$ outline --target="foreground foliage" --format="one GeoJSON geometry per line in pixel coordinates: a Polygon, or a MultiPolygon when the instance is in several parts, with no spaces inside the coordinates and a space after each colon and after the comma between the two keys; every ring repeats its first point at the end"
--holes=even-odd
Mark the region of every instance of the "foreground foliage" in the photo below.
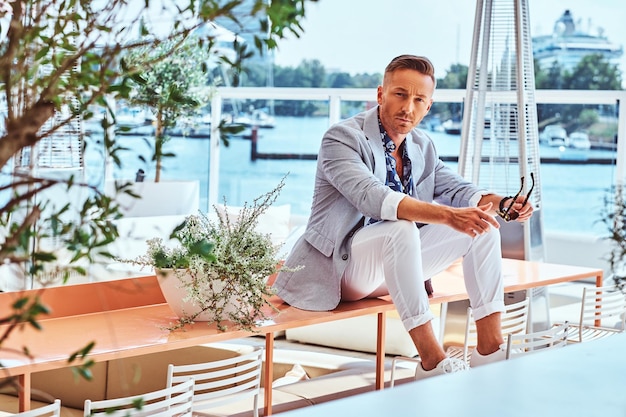
{"type": "MultiPolygon", "coordinates": [[[[104,195],[97,181],[86,182],[80,175],[51,175],[39,162],[43,150],[62,153],[69,152],[69,148],[55,148],[53,138],[78,134],[80,152],[84,146],[96,146],[103,157],[119,167],[122,163],[119,153],[122,149],[112,136],[105,133],[102,141],[90,141],[82,136],[81,123],[95,116],[92,109],[96,105],[107,109],[101,122],[105,132],[116,122],[110,100],[128,99],[133,93],[131,79],[135,74],[120,65],[121,58],[131,51],[149,46],[168,45],[172,53],[200,26],[216,19],[230,21],[244,33],[249,20],[257,21],[263,37],[255,36],[255,47],[261,50],[275,47],[278,40],[289,34],[300,35],[306,0],[243,1],[189,0],[130,1],[126,0],[93,1],[39,0],[0,0],[0,78],[0,101],[5,122],[0,131],[0,259],[3,274],[11,274],[22,288],[38,285],[45,286],[65,281],[73,274],[85,275],[90,264],[111,256],[105,248],[119,236],[113,221],[121,215],[114,195],[104,195]],[[77,202],[58,201],[53,194],[79,198],[77,202]],[[165,15],[169,18],[167,28],[163,24],[165,15]]],[[[41,326],[36,319],[47,311],[36,298],[26,298],[14,308],[15,314],[0,319],[4,326],[0,331],[0,346],[21,325],[41,326]]],[[[224,56],[215,47],[215,40],[209,36],[200,43],[219,62],[237,72],[243,68],[246,53],[239,53],[235,59],[224,56]]],[[[70,355],[69,361],[81,361],[87,366],[88,346],[70,355]]],[[[121,184],[116,191],[130,193],[130,184],[121,184]]]]}

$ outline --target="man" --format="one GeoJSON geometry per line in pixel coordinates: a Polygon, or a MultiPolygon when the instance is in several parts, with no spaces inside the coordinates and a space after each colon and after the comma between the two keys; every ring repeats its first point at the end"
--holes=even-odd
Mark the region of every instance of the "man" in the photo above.
{"type": "Polygon", "coordinates": [[[341,300],[353,300],[390,294],[403,322],[417,349],[421,362],[419,376],[424,377],[466,369],[465,362],[447,357],[435,336],[424,282],[462,256],[465,283],[476,320],[478,343],[471,360],[471,367],[503,359],[500,315],[504,310],[499,225],[493,216],[498,208],[503,217],[525,222],[532,214],[533,208],[521,197],[503,197],[478,188],[445,166],[438,157],[432,140],[416,128],[430,109],[435,88],[434,68],[427,58],[410,55],[401,55],[393,59],[386,68],[382,85],[377,88],[377,107],[334,125],[324,135],[319,153],[311,214],[305,231],[286,260],[285,266],[304,268],[279,274],[274,285],[278,295],[286,302],[298,308],[313,310],[333,310],[341,300]]]}

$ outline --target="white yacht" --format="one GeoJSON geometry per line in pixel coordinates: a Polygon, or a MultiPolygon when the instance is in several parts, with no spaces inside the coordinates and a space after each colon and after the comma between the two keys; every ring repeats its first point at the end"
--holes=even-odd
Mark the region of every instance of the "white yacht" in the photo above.
{"type": "Polygon", "coordinates": [[[584,56],[592,54],[600,54],[611,63],[616,63],[623,54],[623,45],[609,41],[601,28],[597,28],[597,35],[591,34],[589,30],[583,31],[580,24],[576,24],[570,10],[565,10],[564,14],[556,21],[552,34],[533,37],[533,54],[542,68],[550,68],[556,60],[564,69],[572,70],[584,56]]]}

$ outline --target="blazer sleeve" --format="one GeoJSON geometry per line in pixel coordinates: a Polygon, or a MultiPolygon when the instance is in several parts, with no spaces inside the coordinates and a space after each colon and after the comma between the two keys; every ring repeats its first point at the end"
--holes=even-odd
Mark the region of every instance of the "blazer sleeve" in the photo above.
{"type": "Polygon", "coordinates": [[[470,199],[477,193],[486,193],[486,190],[476,186],[445,165],[440,159],[436,167],[435,191],[434,195],[436,203],[456,207],[466,207],[470,206],[470,199]]]}

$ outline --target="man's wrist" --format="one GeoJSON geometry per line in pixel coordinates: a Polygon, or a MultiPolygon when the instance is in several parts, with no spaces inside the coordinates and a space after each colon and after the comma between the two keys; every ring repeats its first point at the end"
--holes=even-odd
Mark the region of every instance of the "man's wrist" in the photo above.
{"type": "Polygon", "coordinates": [[[506,196],[501,199],[499,203],[499,211],[504,213],[506,209],[505,208],[505,202],[513,198],[512,196],[506,196]]]}
{"type": "Polygon", "coordinates": [[[473,195],[470,199],[469,202],[469,207],[476,207],[483,204],[482,202],[483,198],[494,195],[484,190],[481,190],[473,195]]]}

